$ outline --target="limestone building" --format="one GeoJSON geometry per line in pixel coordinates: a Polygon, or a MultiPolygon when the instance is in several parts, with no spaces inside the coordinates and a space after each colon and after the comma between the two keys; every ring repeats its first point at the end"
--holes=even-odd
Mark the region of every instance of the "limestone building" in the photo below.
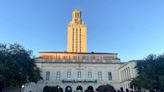
{"type": "Polygon", "coordinates": [[[84,22],[82,21],[81,16],[81,12],[78,10],[74,10],[72,13],[72,19],[68,26],[68,32],[67,47],[67,51],[70,52],[87,52],[87,42],[86,38],[87,40],[86,33],[86,26],[84,22]]]}
{"type": "Polygon", "coordinates": [[[109,84],[113,86],[117,89],[121,87],[125,88],[129,88],[129,84],[131,80],[137,76],[135,68],[134,68],[136,64],[134,61],[128,62],[121,62],[119,58],[117,57],[117,53],[105,53],[91,52],[87,52],[87,39],[86,26],[82,20],[81,19],[81,12],[78,10],[74,10],[72,13],[72,21],[69,23],[68,28],[68,35],[67,52],[40,52],[38,58],[36,58],[36,65],[40,68],[42,77],[43,77],[43,80],[41,80],[37,83],[32,83],[26,84],[24,88],[24,92],[43,92],[47,88],[45,87],[50,87],[57,86],[63,89],[64,92],[72,92],[82,90],[79,92],[83,92],[89,87],[94,89],[94,90],[99,86],[105,84],[109,84]]]}

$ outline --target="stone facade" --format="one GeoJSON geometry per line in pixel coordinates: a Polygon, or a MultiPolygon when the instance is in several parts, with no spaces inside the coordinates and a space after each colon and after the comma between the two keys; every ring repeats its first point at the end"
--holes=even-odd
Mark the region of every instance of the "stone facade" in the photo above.
{"type": "Polygon", "coordinates": [[[82,86],[83,91],[87,89],[90,85],[91,86],[95,89],[100,85],[106,84],[110,84],[116,88],[117,89],[121,88],[119,87],[129,88],[129,84],[132,78],[136,77],[136,71],[134,70],[135,64],[135,62],[131,62],[125,63],[127,62],[122,62],[117,58],[117,54],[115,53],[80,53],[60,52],[41,52],[39,58],[36,59],[36,63],[37,65],[41,70],[41,74],[43,78],[44,79],[35,84],[34,83],[32,87],[31,84],[26,85],[25,90],[25,92],[30,92],[28,91],[37,92],[43,92],[45,86],[60,86],[65,92],[66,87],[69,86],[72,88],[72,92],[76,90],[78,86],[82,86]],[[65,56],[69,57],[71,58],[65,58],[67,57],[65,56]],[[121,77],[124,75],[126,77],[121,77]],[[59,57],[58,55],[60,55],[60,59],[59,57]],[[75,56],[76,54],[76,58],[74,58],[75,56]]]}
{"type": "Polygon", "coordinates": [[[120,77],[120,82],[121,88],[122,86],[125,90],[126,88],[130,89],[130,82],[137,76],[137,72],[135,68],[136,64],[136,62],[134,61],[130,61],[126,63],[118,69],[120,70],[119,71],[120,75],[119,73],[120,77]]]}
{"type": "Polygon", "coordinates": [[[41,80],[37,83],[31,83],[25,84],[25,87],[23,88],[24,92],[43,92],[45,87],[53,87],[58,86],[64,90],[64,92],[68,92],[66,90],[68,87],[72,89],[72,92],[76,91],[79,87],[82,91],[85,91],[88,87],[92,87],[94,90],[99,86],[104,84],[108,84],[113,85],[115,89],[119,89],[121,87],[125,88],[129,88],[129,84],[131,80],[137,76],[135,68],[136,63],[134,62],[121,62],[119,58],[117,57],[117,53],[103,53],[87,52],[86,39],[86,25],[81,20],[81,13],[79,10],[75,10],[72,14],[73,17],[72,20],[69,24],[68,29],[68,41],[67,52],[40,52],[38,58],[36,58],[36,65],[40,68],[41,72],[41,76],[43,77],[43,80],[41,80]]]}

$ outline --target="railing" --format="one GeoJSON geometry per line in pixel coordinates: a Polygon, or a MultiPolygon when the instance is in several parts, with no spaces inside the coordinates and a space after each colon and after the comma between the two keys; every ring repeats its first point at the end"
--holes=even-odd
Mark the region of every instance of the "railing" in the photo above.
{"type": "Polygon", "coordinates": [[[40,60],[36,60],[36,62],[55,62],[59,63],[57,62],[62,63],[60,62],[67,63],[71,63],[69,62],[75,63],[73,62],[77,63],[79,62],[80,63],[112,63],[121,62],[118,60],[59,60],[51,59],[53,60],[45,59],[38,59],[40,60]]]}

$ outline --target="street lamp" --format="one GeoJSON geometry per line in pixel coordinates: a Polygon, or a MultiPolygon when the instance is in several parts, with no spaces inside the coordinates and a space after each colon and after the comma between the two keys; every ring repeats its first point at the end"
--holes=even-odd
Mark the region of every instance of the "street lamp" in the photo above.
{"type": "Polygon", "coordinates": [[[24,89],[25,85],[22,85],[21,88],[21,92],[24,92],[24,89]]]}
{"type": "Polygon", "coordinates": [[[23,85],[20,87],[24,88],[26,86],[23,85]]]}

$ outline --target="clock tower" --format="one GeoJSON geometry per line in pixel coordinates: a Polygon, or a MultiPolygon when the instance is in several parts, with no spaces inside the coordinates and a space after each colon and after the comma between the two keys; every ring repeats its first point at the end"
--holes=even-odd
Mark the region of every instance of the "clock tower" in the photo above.
{"type": "Polygon", "coordinates": [[[77,53],[83,52],[87,52],[87,38],[86,29],[87,31],[85,23],[82,21],[81,16],[81,12],[78,10],[74,10],[72,13],[72,19],[68,26],[67,46],[67,52],[79,52],[77,53]]]}

